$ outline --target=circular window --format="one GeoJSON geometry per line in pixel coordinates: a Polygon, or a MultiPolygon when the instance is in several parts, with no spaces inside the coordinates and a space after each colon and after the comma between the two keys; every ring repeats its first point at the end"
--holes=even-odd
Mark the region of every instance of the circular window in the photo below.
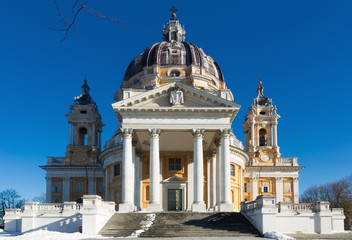
{"type": "Polygon", "coordinates": [[[86,114],[88,112],[85,110],[81,110],[80,113],[82,114],[86,114]]]}
{"type": "Polygon", "coordinates": [[[263,111],[260,112],[261,115],[265,115],[267,113],[263,111]]]}
{"type": "Polygon", "coordinates": [[[177,77],[180,76],[180,71],[176,70],[171,70],[169,74],[169,76],[173,77],[177,77]]]}

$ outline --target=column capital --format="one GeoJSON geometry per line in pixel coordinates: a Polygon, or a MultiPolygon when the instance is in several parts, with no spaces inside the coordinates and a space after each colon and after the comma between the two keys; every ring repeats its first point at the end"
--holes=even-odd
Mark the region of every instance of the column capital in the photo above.
{"type": "Polygon", "coordinates": [[[217,156],[216,155],[216,150],[210,150],[206,152],[206,156],[210,158],[217,156]]]}
{"type": "Polygon", "coordinates": [[[192,133],[195,138],[203,138],[205,131],[205,129],[194,129],[193,128],[192,133]]]}
{"type": "Polygon", "coordinates": [[[45,177],[45,179],[50,181],[50,179],[51,181],[53,177],[50,176],[48,177],[49,176],[45,177]]]}
{"type": "Polygon", "coordinates": [[[70,177],[63,177],[63,179],[62,177],[63,181],[69,181],[70,179],[70,177]]]}
{"type": "Polygon", "coordinates": [[[133,129],[129,128],[121,128],[121,131],[124,135],[124,137],[132,137],[133,133],[133,129]]]}
{"type": "Polygon", "coordinates": [[[276,181],[282,181],[284,179],[281,177],[276,177],[276,179],[275,177],[276,181]]]}
{"type": "Polygon", "coordinates": [[[295,181],[297,181],[301,178],[297,177],[293,177],[294,182],[295,181]]]}
{"type": "Polygon", "coordinates": [[[225,129],[220,129],[221,133],[222,136],[225,137],[229,137],[232,132],[232,129],[231,128],[227,128],[225,129]]]}
{"type": "Polygon", "coordinates": [[[159,138],[161,133],[161,130],[156,128],[152,129],[148,129],[148,130],[150,137],[154,137],[159,138]]]}

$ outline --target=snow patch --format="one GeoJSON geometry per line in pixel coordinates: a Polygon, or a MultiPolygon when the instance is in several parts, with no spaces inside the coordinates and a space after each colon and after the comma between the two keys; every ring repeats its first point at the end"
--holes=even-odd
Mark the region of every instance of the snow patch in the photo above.
{"type": "Polygon", "coordinates": [[[127,238],[135,238],[139,237],[140,234],[148,230],[151,225],[152,225],[154,220],[155,220],[155,214],[146,214],[147,218],[146,220],[141,222],[141,229],[137,230],[136,230],[127,238]]]}
{"type": "Polygon", "coordinates": [[[282,240],[295,240],[295,238],[289,236],[273,231],[269,232],[264,233],[264,237],[267,238],[282,240]]]}
{"type": "Polygon", "coordinates": [[[99,239],[103,239],[112,238],[110,237],[103,237],[100,235],[87,235],[79,233],[64,233],[52,231],[44,230],[39,230],[30,232],[20,235],[19,234],[21,233],[6,232],[0,229],[0,238],[11,237],[11,240],[75,240],[91,238],[99,239]]]}

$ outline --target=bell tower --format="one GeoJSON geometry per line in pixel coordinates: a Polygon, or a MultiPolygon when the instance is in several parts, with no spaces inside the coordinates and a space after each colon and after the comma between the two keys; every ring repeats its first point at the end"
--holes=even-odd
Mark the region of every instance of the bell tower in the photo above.
{"type": "Polygon", "coordinates": [[[245,118],[245,123],[243,124],[245,135],[245,148],[251,159],[251,166],[266,165],[276,165],[279,161],[280,154],[278,145],[277,144],[277,120],[281,117],[276,112],[276,106],[272,106],[272,99],[265,97],[263,93],[264,88],[260,79],[260,74],[259,76],[258,87],[256,91],[258,95],[254,99],[245,118]]]}
{"type": "Polygon", "coordinates": [[[89,93],[90,88],[85,77],[82,87],[82,94],[74,98],[74,104],[70,106],[70,112],[65,115],[68,117],[69,129],[69,139],[65,159],[65,164],[74,165],[97,165],[97,157],[101,150],[101,138],[102,128],[104,125],[101,120],[101,116],[98,111],[98,108],[89,93]]]}

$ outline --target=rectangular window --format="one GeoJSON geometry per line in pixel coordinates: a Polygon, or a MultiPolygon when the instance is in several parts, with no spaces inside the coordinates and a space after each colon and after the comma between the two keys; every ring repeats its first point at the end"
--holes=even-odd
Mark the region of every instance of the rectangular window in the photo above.
{"type": "Polygon", "coordinates": [[[81,192],[79,193],[83,192],[83,182],[76,182],[76,192],[81,192]]]}
{"type": "Polygon", "coordinates": [[[262,192],[269,192],[269,186],[270,186],[268,182],[265,182],[263,183],[262,192]]]}
{"type": "Polygon", "coordinates": [[[285,192],[288,193],[292,191],[291,188],[291,183],[285,183],[285,192]]]}
{"type": "Polygon", "coordinates": [[[121,174],[121,165],[120,164],[116,164],[114,167],[114,176],[120,176],[121,174]]]}
{"type": "Polygon", "coordinates": [[[235,166],[231,164],[230,167],[230,172],[231,176],[235,176],[235,166]]]}
{"type": "Polygon", "coordinates": [[[58,193],[61,192],[61,183],[59,182],[55,182],[53,187],[52,188],[52,192],[58,193]]]}
{"type": "Polygon", "coordinates": [[[244,192],[247,192],[247,183],[244,183],[244,192]]]}
{"type": "Polygon", "coordinates": [[[181,159],[179,158],[169,158],[169,170],[172,171],[180,171],[181,169],[181,159]]]}

